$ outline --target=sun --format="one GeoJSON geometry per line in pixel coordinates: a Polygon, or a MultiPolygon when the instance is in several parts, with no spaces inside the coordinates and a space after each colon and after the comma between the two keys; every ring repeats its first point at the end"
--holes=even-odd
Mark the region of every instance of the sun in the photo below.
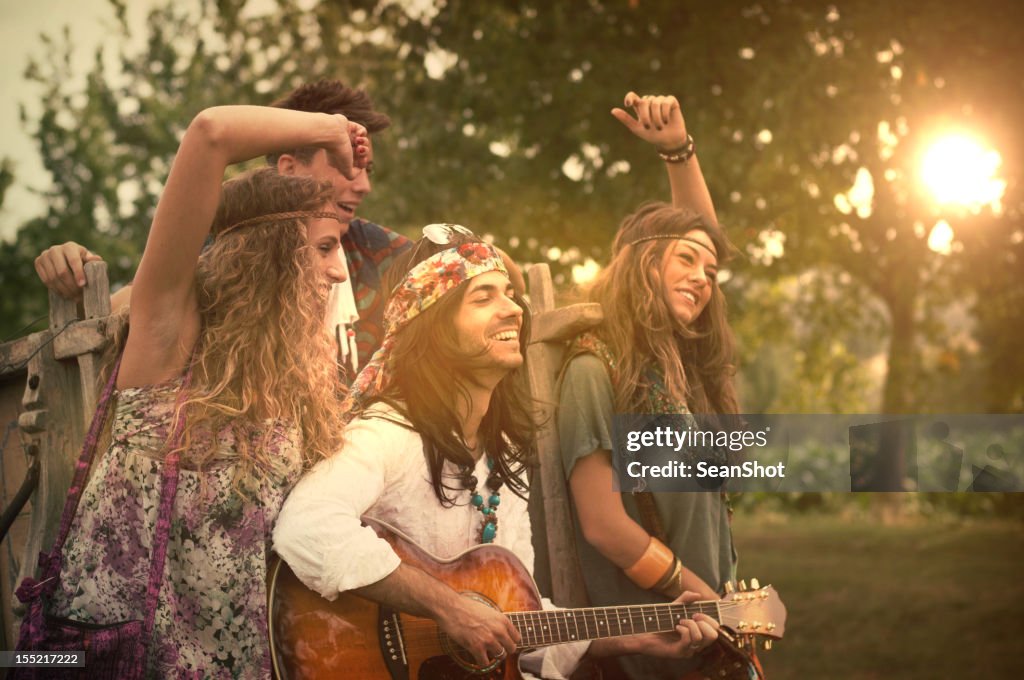
{"type": "Polygon", "coordinates": [[[976,139],[966,134],[957,133],[938,138],[923,155],[922,180],[939,205],[956,204],[976,211],[989,205],[995,213],[1001,211],[1000,201],[1006,188],[1006,181],[995,176],[1003,160],[996,150],[986,148],[976,139]]]}

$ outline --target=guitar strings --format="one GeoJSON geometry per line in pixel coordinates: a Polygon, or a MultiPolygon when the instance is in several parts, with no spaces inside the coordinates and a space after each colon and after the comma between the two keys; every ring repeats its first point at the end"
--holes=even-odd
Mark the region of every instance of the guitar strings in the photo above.
{"type": "MultiPolygon", "coordinates": [[[[722,610],[732,609],[747,604],[730,601],[721,601],[680,605],[629,605],[607,608],[590,608],[571,610],[546,610],[523,612],[506,612],[511,617],[520,619],[519,629],[524,641],[524,648],[537,648],[570,642],[653,633],[671,633],[675,628],[675,623],[669,628],[660,621],[659,615],[674,617],[686,613],[716,614],[722,610]],[[598,631],[601,625],[607,625],[612,632],[618,625],[619,631],[608,635],[588,633],[591,626],[598,631]],[[624,632],[621,626],[628,619],[620,617],[623,612],[628,615],[629,626],[635,629],[631,632],[624,632]],[[653,623],[657,630],[638,630],[639,626],[653,623]],[[533,631],[528,626],[548,625],[548,629],[533,631]],[[572,612],[569,616],[558,616],[561,611],[572,612]],[[535,621],[528,619],[528,615],[539,615],[535,621]],[[574,627],[579,637],[574,637],[570,632],[574,627]],[[627,610],[626,612],[608,610],[627,610]]],[[[441,634],[437,623],[430,619],[404,620],[400,626],[405,650],[413,652],[439,648],[441,634]]]]}
{"type": "MultiPolygon", "coordinates": [[[[690,605],[625,605],[618,607],[601,607],[560,610],[510,611],[504,613],[512,617],[518,617],[526,623],[544,622],[554,626],[565,625],[575,625],[575,620],[580,619],[584,622],[607,622],[615,623],[624,612],[631,624],[646,618],[684,614],[702,613],[714,617],[721,611],[726,611],[739,607],[748,607],[747,603],[724,601],[720,602],[695,603],[690,605]],[[537,622],[525,618],[530,616],[537,616],[537,622]]],[[[436,625],[432,620],[417,617],[402,624],[408,626],[423,624],[436,625]]]]}
{"type": "MultiPolygon", "coordinates": [[[[631,623],[653,616],[674,616],[701,613],[714,617],[721,611],[726,611],[739,607],[749,607],[748,603],[728,601],[711,601],[686,605],[678,604],[662,604],[630,605],[557,610],[509,611],[505,613],[511,617],[520,617],[536,616],[538,620],[543,619],[556,626],[567,623],[574,626],[574,619],[581,619],[585,622],[595,622],[608,621],[615,623],[622,613],[626,614],[631,623]]],[[[402,624],[409,626],[420,624],[436,625],[433,621],[417,617],[402,624]]]]}
{"type": "MultiPolygon", "coordinates": [[[[435,622],[428,620],[409,621],[403,624],[402,646],[407,654],[420,655],[429,654],[433,655],[448,654],[442,641],[442,633],[435,622]]],[[[521,644],[518,651],[537,649],[566,643],[595,640],[611,637],[624,637],[649,633],[673,633],[674,628],[666,630],[648,631],[637,630],[631,633],[616,634],[608,636],[584,636],[578,639],[558,640],[524,640],[521,644]]],[[[463,651],[467,656],[471,656],[468,650],[461,648],[452,640],[448,638],[449,644],[463,651]]]]}
{"type": "MultiPolygon", "coordinates": [[[[660,628],[662,617],[668,616],[678,621],[679,615],[684,614],[688,618],[699,611],[720,620],[731,610],[749,606],[749,602],[723,600],[691,603],[662,603],[583,608],[570,610],[543,610],[506,612],[515,622],[523,638],[522,649],[537,649],[564,643],[651,633],[671,633],[676,627],[647,631],[638,628],[645,626],[644,619],[660,628]],[[620,632],[607,635],[589,635],[586,631],[591,629],[598,630],[603,625],[614,631],[617,626],[620,632]],[[621,627],[626,620],[635,631],[627,633],[621,627]],[[528,630],[531,625],[535,627],[549,625],[549,630],[528,630]],[[578,631],[579,638],[571,639],[571,629],[578,631]]],[[[440,638],[443,634],[435,621],[419,617],[401,620],[398,631],[405,653],[413,655],[429,654],[433,656],[447,654],[440,638]]],[[[457,647],[456,643],[449,638],[450,645],[457,647]]],[[[470,652],[462,650],[468,658],[470,652]]]]}

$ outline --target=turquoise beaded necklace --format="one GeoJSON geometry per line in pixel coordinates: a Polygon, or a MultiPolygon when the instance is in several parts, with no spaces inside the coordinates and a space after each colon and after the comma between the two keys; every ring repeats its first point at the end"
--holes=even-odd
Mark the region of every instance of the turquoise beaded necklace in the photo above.
{"type": "Polygon", "coordinates": [[[463,476],[463,486],[470,491],[470,503],[483,514],[483,521],[481,526],[480,543],[492,543],[496,537],[498,521],[497,510],[500,503],[500,488],[503,482],[493,471],[494,467],[493,460],[488,456],[487,463],[489,474],[484,486],[490,490],[490,494],[485,505],[483,495],[477,491],[477,479],[469,470],[465,470],[463,476]]]}

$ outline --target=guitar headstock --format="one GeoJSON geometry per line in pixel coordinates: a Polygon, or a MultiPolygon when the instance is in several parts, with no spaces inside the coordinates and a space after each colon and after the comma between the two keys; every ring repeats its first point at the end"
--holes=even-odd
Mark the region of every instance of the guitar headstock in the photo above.
{"type": "Polygon", "coordinates": [[[751,588],[747,589],[745,581],[740,581],[739,591],[732,592],[731,584],[727,584],[727,593],[722,599],[720,606],[720,623],[742,636],[752,640],[753,636],[762,636],[768,638],[765,642],[765,649],[770,648],[770,639],[781,639],[785,631],[786,609],[774,588],[770,585],[760,587],[756,579],[751,579],[751,588]]]}

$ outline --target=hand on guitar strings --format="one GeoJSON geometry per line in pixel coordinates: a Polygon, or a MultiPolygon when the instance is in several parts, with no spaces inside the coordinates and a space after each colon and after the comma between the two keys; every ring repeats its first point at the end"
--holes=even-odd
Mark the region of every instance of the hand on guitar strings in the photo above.
{"type": "MultiPolygon", "coordinates": [[[[666,658],[690,658],[698,655],[717,640],[720,626],[716,620],[702,613],[695,613],[692,619],[681,618],[674,632],[640,635],[638,641],[641,645],[640,653],[666,658]]],[[[685,591],[673,602],[683,604],[707,599],[695,592],[685,591]]]]}
{"type": "Polygon", "coordinates": [[[454,641],[467,650],[481,667],[485,667],[508,654],[514,653],[521,640],[521,636],[507,616],[500,611],[475,600],[461,596],[458,603],[442,618],[438,620],[438,624],[454,641]]]}

